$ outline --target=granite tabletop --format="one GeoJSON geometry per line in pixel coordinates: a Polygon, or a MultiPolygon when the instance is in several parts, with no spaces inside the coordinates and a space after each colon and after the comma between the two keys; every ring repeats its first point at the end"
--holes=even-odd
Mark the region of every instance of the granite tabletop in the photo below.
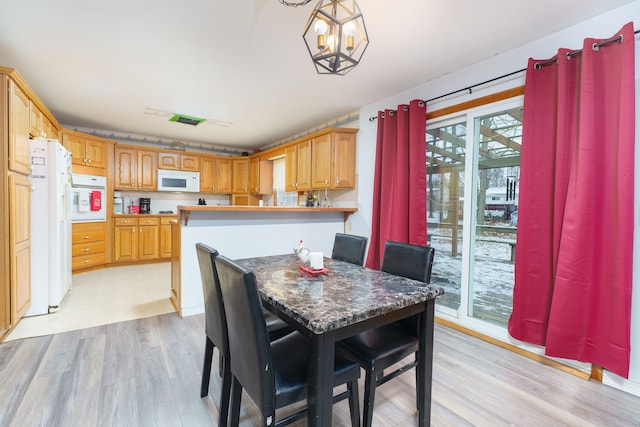
{"type": "Polygon", "coordinates": [[[267,303],[276,307],[315,333],[319,334],[429,300],[443,294],[443,288],[426,285],[421,282],[358,266],[342,261],[324,258],[324,266],[329,271],[325,274],[310,277],[300,272],[297,257],[292,253],[285,255],[280,255],[236,260],[239,264],[253,271],[256,277],[261,298],[267,303]]]}

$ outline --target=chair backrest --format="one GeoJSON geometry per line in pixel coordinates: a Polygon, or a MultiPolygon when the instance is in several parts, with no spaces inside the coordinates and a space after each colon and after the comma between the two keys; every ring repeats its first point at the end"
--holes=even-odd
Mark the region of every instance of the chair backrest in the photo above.
{"type": "Polygon", "coordinates": [[[215,260],[222,293],[226,316],[231,356],[231,372],[254,402],[265,413],[271,410],[275,411],[275,384],[269,338],[262,309],[262,304],[258,293],[256,279],[252,271],[248,270],[220,254],[215,260]]]}
{"type": "Polygon", "coordinates": [[[224,356],[228,358],[229,352],[228,336],[226,324],[225,313],[218,278],[216,267],[214,260],[219,255],[218,251],[202,243],[196,243],[196,249],[202,284],[205,309],[205,331],[207,336],[224,356]]]}
{"type": "Polygon", "coordinates": [[[433,247],[416,245],[392,241],[387,241],[385,245],[382,263],[380,270],[386,272],[396,275],[420,281],[429,284],[431,277],[431,273],[435,251],[433,247]]]}
{"type": "Polygon", "coordinates": [[[362,266],[364,263],[365,252],[368,239],[365,237],[340,233],[336,233],[332,253],[332,259],[336,259],[362,266]]]}

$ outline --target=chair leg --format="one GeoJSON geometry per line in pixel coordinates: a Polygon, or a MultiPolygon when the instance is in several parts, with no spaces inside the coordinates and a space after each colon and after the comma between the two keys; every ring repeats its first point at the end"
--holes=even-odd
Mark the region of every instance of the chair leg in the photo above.
{"type": "Polygon", "coordinates": [[[226,427],[229,413],[229,409],[231,394],[231,382],[232,380],[230,368],[230,361],[226,360],[221,354],[220,356],[220,360],[223,366],[219,411],[219,427],[226,427]]]}
{"type": "Polygon", "coordinates": [[[346,384],[349,391],[349,403],[351,418],[352,427],[359,427],[360,425],[359,395],[358,390],[358,383],[357,379],[353,381],[346,384]]]}
{"type": "Polygon", "coordinates": [[[373,414],[375,396],[376,388],[376,373],[372,373],[367,375],[365,379],[364,405],[363,414],[363,427],[371,427],[373,414]]]}
{"type": "Polygon", "coordinates": [[[209,384],[211,369],[214,346],[213,342],[207,337],[206,339],[204,359],[202,376],[201,385],[201,391],[200,395],[202,399],[208,395],[209,384]]]}
{"type": "Polygon", "coordinates": [[[235,376],[232,376],[233,380],[231,391],[230,417],[230,425],[234,427],[239,425],[240,408],[241,404],[242,391],[242,387],[238,380],[237,380],[235,376]]]}

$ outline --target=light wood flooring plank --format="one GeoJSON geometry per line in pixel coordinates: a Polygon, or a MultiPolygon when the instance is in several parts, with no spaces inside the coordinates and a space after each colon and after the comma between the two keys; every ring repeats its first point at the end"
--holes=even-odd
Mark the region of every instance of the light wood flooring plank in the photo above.
{"type": "MultiPolygon", "coordinates": [[[[220,379],[217,373],[217,349],[214,353],[214,365],[208,398],[200,399],[199,392],[205,339],[203,314],[180,319],[174,313],[47,336],[12,341],[0,344],[0,426],[216,426],[218,417],[220,379]]],[[[433,379],[432,426],[640,426],[640,398],[598,383],[581,379],[438,324],[435,333],[433,379]]],[[[378,388],[374,416],[374,426],[390,427],[417,425],[415,406],[415,373],[411,371],[378,388]]],[[[255,426],[259,419],[258,410],[245,394],[242,402],[240,427],[255,426]]],[[[350,426],[347,401],[344,401],[334,406],[334,426],[350,426]]],[[[280,417],[296,408],[277,412],[280,417]]],[[[293,426],[306,426],[304,419],[293,426]]],[[[361,396],[364,382],[361,378],[361,396]]]]}

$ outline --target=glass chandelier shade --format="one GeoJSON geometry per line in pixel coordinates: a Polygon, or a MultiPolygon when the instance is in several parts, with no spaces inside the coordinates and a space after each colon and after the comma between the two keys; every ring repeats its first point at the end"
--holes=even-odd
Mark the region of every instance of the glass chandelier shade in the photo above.
{"type": "Polygon", "coordinates": [[[319,74],[333,74],[344,75],[354,68],[360,61],[369,43],[363,16],[355,0],[320,0],[311,15],[305,27],[303,35],[304,40],[316,69],[319,74]]]}

